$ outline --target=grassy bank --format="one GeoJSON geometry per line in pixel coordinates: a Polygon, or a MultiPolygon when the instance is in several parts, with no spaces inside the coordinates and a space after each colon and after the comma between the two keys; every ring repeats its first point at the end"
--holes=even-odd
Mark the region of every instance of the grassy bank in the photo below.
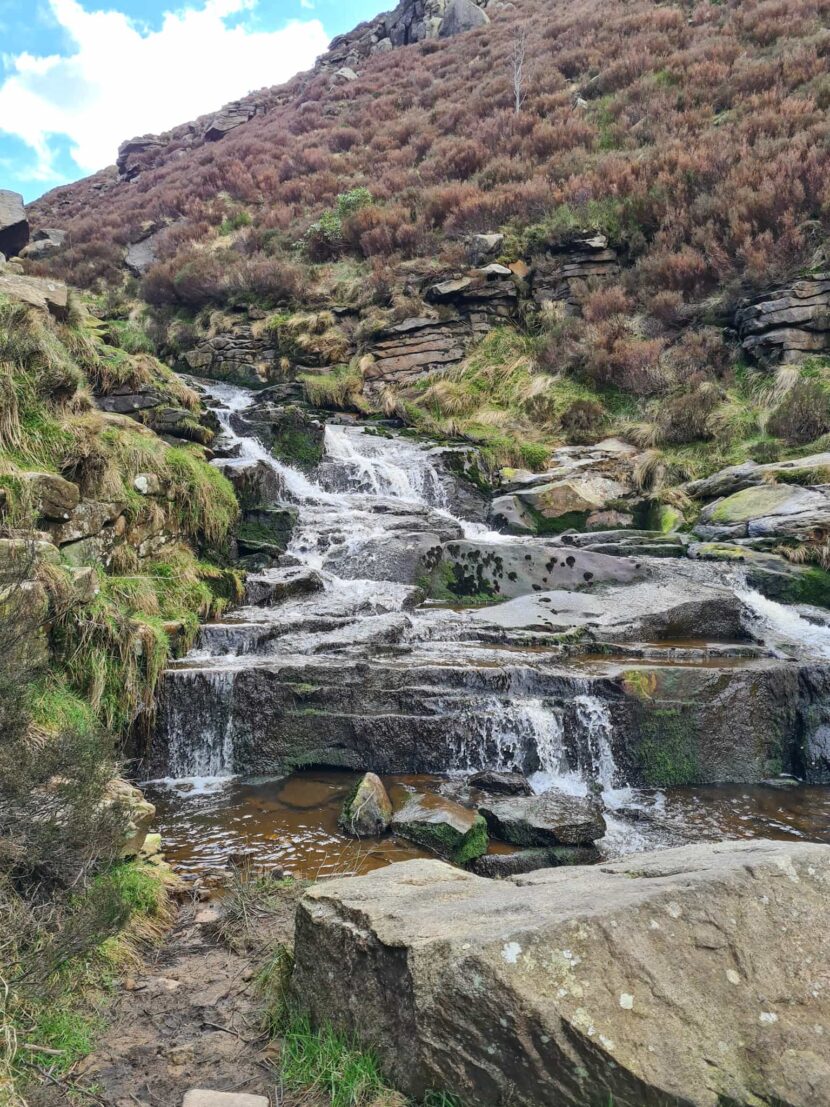
{"type": "Polygon", "coordinates": [[[75,1066],[94,1047],[108,991],[145,944],[159,937],[169,918],[165,875],[157,868],[121,859],[133,818],[128,801],[112,784],[119,771],[119,749],[128,729],[151,722],[159,678],[169,658],[190,645],[202,620],[241,596],[241,576],[226,561],[230,531],[239,510],[229,482],[209,464],[203,445],[212,435],[201,419],[198,397],[147,352],[148,344],[133,323],[103,323],[75,301],[62,322],[26,305],[0,299],[0,1105],[47,1104],[61,1089],[72,1098],[75,1066]],[[117,392],[145,396],[155,405],[131,417],[106,412],[102,400],[117,392]],[[165,441],[151,426],[157,408],[173,419],[177,438],[165,441]]]}

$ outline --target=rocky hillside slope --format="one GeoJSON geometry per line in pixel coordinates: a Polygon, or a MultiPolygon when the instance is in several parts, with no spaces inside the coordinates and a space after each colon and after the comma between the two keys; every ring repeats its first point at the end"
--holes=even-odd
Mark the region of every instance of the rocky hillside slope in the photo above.
{"type": "Polygon", "coordinates": [[[125,310],[140,311],[157,350],[186,370],[254,384],[304,380],[309,396],[338,405],[388,409],[427,431],[468,437],[490,449],[494,459],[540,467],[556,443],[595,441],[612,430],[653,450],[665,483],[703,476],[723,462],[768,461],[830,432],[826,356],[830,348],[830,264],[827,258],[828,0],[670,5],[573,0],[555,10],[536,0],[508,4],[405,0],[396,10],[335,41],[313,70],[168,133],[126,141],[115,167],[49,194],[28,209],[36,241],[24,248],[26,270],[109,291],[125,310]],[[469,363],[483,337],[507,326],[527,341],[469,363]]]}

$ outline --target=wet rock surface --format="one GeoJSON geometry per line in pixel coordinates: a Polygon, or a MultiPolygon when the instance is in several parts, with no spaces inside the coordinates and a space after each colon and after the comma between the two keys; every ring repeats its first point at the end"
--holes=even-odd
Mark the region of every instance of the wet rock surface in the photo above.
{"type": "Polygon", "coordinates": [[[456,864],[463,865],[485,853],[487,849],[487,827],[481,815],[444,797],[430,793],[411,795],[392,817],[391,826],[394,833],[409,839],[456,864]]]}
{"type": "Polygon", "coordinates": [[[392,804],[380,779],[375,773],[367,773],[360,779],[353,792],[344,805],[338,823],[341,829],[351,836],[361,838],[379,836],[388,829],[393,817],[392,804]]]}
{"type": "Polygon", "coordinates": [[[505,1100],[533,1107],[548,1101],[581,1107],[587,1102],[686,1102],[697,1107],[713,1107],[726,1096],[734,1103],[780,1102],[813,1107],[830,1077],[826,1051],[818,1045],[815,1027],[830,1019],[826,990],[815,985],[816,966],[830,963],[825,917],[830,878],[830,846],[755,842],[682,847],[604,865],[553,869],[494,883],[432,861],[408,862],[356,879],[327,882],[310,890],[298,911],[293,987],[315,1019],[328,1020],[377,1050],[386,1071],[405,1092],[417,1096],[438,1085],[483,1107],[505,1100]],[[781,933],[788,935],[789,956],[781,958],[781,933]]]}
{"type": "MultiPolygon", "coordinates": [[[[564,533],[543,539],[483,533],[472,504],[473,521],[451,515],[453,473],[443,451],[380,429],[372,433],[346,422],[323,427],[323,461],[304,474],[246,435],[258,401],[224,385],[212,385],[223,430],[216,444],[229,456],[216,463],[238,474],[237,485],[252,502],[277,494],[292,525],[285,561],[252,577],[245,606],[203,629],[193,655],[173,665],[166,676],[151,773],[188,776],[216,772],[270,773],[310,764],[384,773],[494,770],[538,775],[534,788],[552,787],[564,772],[605,787],[764,780],[782,770],[821,780],[828,769],[824,654],[827,628],[775,605],[768,607],[752,587],[787,589],[802,569],[766,552],[741,562],[708,560],[714,552],[683,534],[622,528],[564,533]]],[[[610,440],[595,447],[560,452],[556,467],[578,480],[588,473],[627,485],[633,450],[610,440]]],[[[534,487],[532,474],[512,473],[512,488],[534,487]]]]}
{"type": "Polygon", "coordinates": [[[491,800],[481,805],[479,809],[493,835],[513,844],[528,847],[541,847],[559,845],[588,846],[604,836],[606,828],[600,805],[589,799],[571,796],[551,790],[540,796],[523,796],[491,800]]]}
{"type": "Polygon", "coordinates": [[[520,773],[491,770],[485,770],[470,776],[467,780],[468,786],[489,793],[499,795],[531,795],[533,791],[532,787],[526,777],[520,773]]]}

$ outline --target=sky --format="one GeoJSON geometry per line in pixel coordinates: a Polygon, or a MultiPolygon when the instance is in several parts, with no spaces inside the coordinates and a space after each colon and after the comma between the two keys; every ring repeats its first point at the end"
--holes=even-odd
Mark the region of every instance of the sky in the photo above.
{"type": "Polygon", "coordinates": [[[160,132],[212,111],[250,91],[282,82],[310,66],[332,38],[395,4],[381,0],[0,0],[0,187],[21,192],[28,203],[55,186],[89,174],[114,163],[119,143],[135,135],[160,132]]]}

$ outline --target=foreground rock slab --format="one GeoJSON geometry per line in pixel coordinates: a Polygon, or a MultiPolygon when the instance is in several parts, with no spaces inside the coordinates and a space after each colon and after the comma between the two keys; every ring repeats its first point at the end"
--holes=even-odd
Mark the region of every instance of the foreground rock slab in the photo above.
{"type": "Polygon", "coordinates": [[[436,1086],[480,1107],[607,1104],[707,1107],[783,1102],[792,1107],[820,1107],[830,1084],[830,845],[753,841],[685,846],[599,866],[554,869],[495,883],[429,859],[398,864],[359,878],[327,881],[310,889],[298,908],[293,988],[316,1022],[330,1021],[375,1048],[391,1080],[415,1097],[436,1086]]]}

